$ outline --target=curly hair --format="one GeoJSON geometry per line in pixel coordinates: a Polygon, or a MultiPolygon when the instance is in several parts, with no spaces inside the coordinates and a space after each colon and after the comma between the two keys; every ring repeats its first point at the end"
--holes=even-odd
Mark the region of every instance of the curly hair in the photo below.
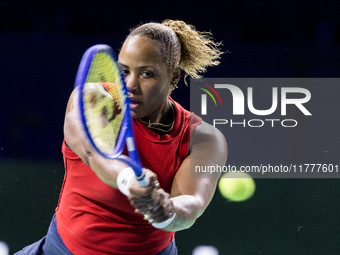
{"type": "Polygon", "coordinates": [[[206,72],[206,68],[210,66],[216,66],[220,63],[219,59],[223,53],[219,48],[222,44],[222,43],[214,41],[210,32],[200,32],[196,30],[194,26],[188,24],[183,21],[175,20],[165,20],[161,23],[154,23],[152,22],[141,25],[131,31],[129,36],[144,36],[150,39],[159,41],[161,45],[159,48],[161,56],[164,62],[168,67],[170,71],[172,71],[179,68],[185,72],[185,81],[188,76],[195,79],[203,77],[199,74],[206,72]]]}

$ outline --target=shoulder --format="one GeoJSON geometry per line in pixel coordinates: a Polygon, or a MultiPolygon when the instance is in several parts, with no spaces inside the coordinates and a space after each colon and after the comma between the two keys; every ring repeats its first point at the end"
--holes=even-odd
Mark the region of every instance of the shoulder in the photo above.
{"type": "Polygon", "coordinates": [[[219,162],[225,162],[227,157],[227,144],[224,134],[215,127],[202,120],[200,124],[196,126],[195,130],[192,134],[190,141],[190,155],[193,156],[193,154],[200,155],[206,157],[210,157],[207,155],[213,155],[213,158],[219,162]]]}
{"type": "Polygon", "coordinates": [[[208,140],[216,141],[217,140],[221,140],[225,141],[225,138],[221,131],[220,131],[215,127],[202,120],[200,122],[193,131],[191,139],[192,139],[192,142],[198,142],[208,140]]]}

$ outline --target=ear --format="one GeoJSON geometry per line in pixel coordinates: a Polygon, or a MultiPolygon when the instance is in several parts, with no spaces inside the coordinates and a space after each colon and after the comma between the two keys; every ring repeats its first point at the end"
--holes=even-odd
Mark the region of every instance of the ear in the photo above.
{"type": "Polygon", "coordinates": [[[176,68],[173,72],[173,76],[171,81],[171,85],[172,89],[176,88],[180,78],[181,70],[180,68],[176,68]]]}

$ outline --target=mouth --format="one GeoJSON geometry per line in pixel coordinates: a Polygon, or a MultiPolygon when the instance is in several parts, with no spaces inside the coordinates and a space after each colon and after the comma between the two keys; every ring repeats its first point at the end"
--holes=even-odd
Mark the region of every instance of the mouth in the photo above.
{"type": "Polygon", "coordinates": [[[134,98],[130,98],[132,97],[128,98],[130,99],[130,107],[132,110],[140,106],[141,104],[142,106],[142,102],[134,98]]]}

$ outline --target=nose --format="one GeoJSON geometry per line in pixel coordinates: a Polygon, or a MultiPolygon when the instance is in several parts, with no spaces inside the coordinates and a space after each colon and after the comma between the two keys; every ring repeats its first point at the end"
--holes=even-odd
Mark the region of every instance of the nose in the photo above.
{"type": "Polygon", "coordinates": [[[129,75],[125,77],[126,87],[127,85],[127,90],[131,93],[136,94],[139,90],[140,86],[139,88],[139,83],[138,76],[135,75],[131,73],[130,75],[129,73],[129,75]]]}

